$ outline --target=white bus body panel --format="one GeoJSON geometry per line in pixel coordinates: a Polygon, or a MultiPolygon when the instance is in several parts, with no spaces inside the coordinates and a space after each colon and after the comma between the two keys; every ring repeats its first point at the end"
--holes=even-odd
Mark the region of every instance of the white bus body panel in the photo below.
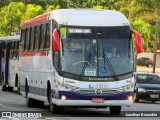
{"type": "Polygon", "coordinates": [[[9,67],[10,65],[9,76],[8,78],[10,82],[9,81],[9,86],[12,87],[14,87],[15,91],[17,88],[18,87],[15,88],[16,73],[18,76],[19,70],[19,60],[17,59],[12,59],[11,61],[10,59],[10,63],[9,67]]]}
{"type": "Polygon", "coordinates": [[[44,51],[46,52],[44,56],[39,55],[29,56],[22,56],[19,58],[20,64],[19,62],[20,68],[19,76],[21,81],[20,80],[20,85],[24,87],[22,89],[21,87],[21,92],[24,97],[26,95],[25,92],[24,88],[25,84],[26,84],[25,81],[26,80],[28,81],[28,85],[30,88],[33,94],[29,93],[28,95],[31,99],[32,98],[43,101],[47,101],[46,92],[45,90],[47,90],[47,83],[48,81],[52,82],[52,80],[54,80],[53,74],[53,70],[50,51],[44,51]]]}
{"type": "Polygon", "coordinates": [[[129,22],[125,16],[121,13],[116,11],[107,10],[103,10],[85,9],[63,9],[59,10],[54,10],[54,11],[50,13],[49,19],[51,20],[54,19],[60,24],[65,25],[82,26],[97,26],[101,27],[108,26],[119,26],[130,25],[129,22]]]}

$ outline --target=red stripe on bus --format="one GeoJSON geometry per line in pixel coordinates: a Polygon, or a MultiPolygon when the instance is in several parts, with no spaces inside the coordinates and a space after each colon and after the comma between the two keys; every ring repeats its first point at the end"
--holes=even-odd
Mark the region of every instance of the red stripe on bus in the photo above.
{"type": "Polygon", "coordinates": [[[47,51],[42,51],[38,52],[29,52],[19,53],[19,56],[22,57],[36,56],[47,56],[47,51]]]}
{"type": "Polygon", "coordinates": [[[46,13],[45,14],[38,16],[26,22],[22,25],[22,27],[26,27],[29,26],[43,22],[47,21],[48,19],[48,15],[50,14],[46,13]]]}

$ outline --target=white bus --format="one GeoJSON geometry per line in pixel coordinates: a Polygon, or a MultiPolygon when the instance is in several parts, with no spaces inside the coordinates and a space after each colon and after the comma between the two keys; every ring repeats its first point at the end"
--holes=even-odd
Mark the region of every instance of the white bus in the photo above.
{"type": "Polygon", "coordinates": [[[2,87],[2,91],[8,91],[6,90],[11,91],[16,90],[18,89],[18,85],[19,81],[18,80],[19,64],[19,43],[20,37],[19,35],[17,36],[10,36],[0,37],[0,68],[1,68],[0,71],[1,75],[0,73],[0,80],[1,80],[0,82],[2,87]]]}
{"type": "Polygon", "coordinates": [[[121,106],[128,106],[132,105],[134,77],[134,43],[132,38],[132,34],[135,36],[137,52],[138,53],[142,51],[141,42],[141,38],[137,31],[131,30],[129,22],[123,14],[115,11],[105,10],[81,9],[58,9],[34,18],[24,23],[21,30],[20,49],[19,59],[20,61],[20,70],[19,74],[20,82],[20,90],[22,94],[26,99],[28,107],[43,106],[45,102],[49,102],[49,107],[51,112],[56,113],[63,111],[63,107],[81,107],[104,108],[109,107],[111,114],[120,114],[121,106]],[[111,46],[115,46],[120,58],[108,58],[107,55],[111,46]]]}

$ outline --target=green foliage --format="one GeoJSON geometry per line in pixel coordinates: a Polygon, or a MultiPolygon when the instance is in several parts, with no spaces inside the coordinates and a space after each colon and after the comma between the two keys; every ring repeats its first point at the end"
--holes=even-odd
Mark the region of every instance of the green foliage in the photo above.
{"type": "Polygon", "coordinates": [[[21,24],[20,22],[21,25],[26,21],[39,15],[43,13],[44,13],[44,11],[42,7],[38,5],[32,4],[28,4],[26,7],[25,11],[21,17],[21,24]]]}
{"type": "Polygon", "coordinates": [[[11,34],[12,31],[17,31],[18,28],[19,30],[20,19],[25,10],[25,5],[21,2],[15,3],[17,2],[12,2],[7,6],[3,7],[0,12],[0,17],[1,15],[0,19],[1,23],[0,24],[0,31],[1,35],[7,35],[11,34]]]}
{"type": "Polygon", "coordinates": [[[151,40],[150,39],[153,33],[154,29],[154,27],[148,23],[143,20],[139,18],[134,21],[132,22],[131,23],[132,28],[136,30],[140,33],[141,33],[141,37],[143,38],[143,50],[149,52],[150,52],[154,49],[149,49],[149,46],[153,46],[154,42],[155,41],[151,40]]]}
{"type": "Polygon", "coordinates": [[[59,5],[55,6],[53,5],[49,5],[46,10],[45,12],[49,12],[56,9],[60,9],[60,6],[59,5]]]}

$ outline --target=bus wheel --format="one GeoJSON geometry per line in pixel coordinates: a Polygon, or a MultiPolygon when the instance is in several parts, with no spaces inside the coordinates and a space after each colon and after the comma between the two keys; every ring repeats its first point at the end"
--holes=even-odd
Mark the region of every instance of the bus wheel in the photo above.
{"type": "Polygon", "coordinates": [[[2,79],[1,80],[2,84],[1,82],[2,91],[7,91],[7,88],[5,84],[4,86],[4,76],[2,74],[2,79]]]}
{"type": "Polygon", "coordinates": [[[5,86],[3,81],[1,87],[2,85],[2,91],[7,91],[7,89],[6,84],[5,86]]]}
{"type": "Polygon", "coordinates": [[[134,93],[133,102],[138,103],[139,101],[139,99],[136,93],[137,92],[134,93]]]}
{"type": "Polygon", "coordinates": [[[13,92],[13,87],[10,87],[9,85],[8,90],[8,91],[13,92]]]}
{"type": "Polygon", "coordinates": [[[17,88],[18,90],[18,94],[21,95],[20,90],[20,83],[18,79],[18,84],[17,88]]]}
{"type": "Polygon", "coordinates": [[[43,108],[44,106],[44,102],[42,101],[36,100],[36,107],[43,108]]]}
{"type": "Polygon", "coordinates": [[[57,105],[52,102],[52,93],[50,88],[49,91],[49,110],[53,113],[59,113],[63,111],[64,109],[64,108],[57,105]]]}
{"type": "Polygon", "coordinates": [[[29,89],[28,91],[29,86],[28,88],[28,83],[26,81],[26,89],[25,87],[26,91],[26,102],[28,107],[35,107],[35,100],[30,98],[29,99],[28,93],[29,89]]]}
{"type": "Polygon", "coordinates": [[[110,113],[113,115],[119,115],[121,111],[121,106],[110,106],[110,113]]]}

